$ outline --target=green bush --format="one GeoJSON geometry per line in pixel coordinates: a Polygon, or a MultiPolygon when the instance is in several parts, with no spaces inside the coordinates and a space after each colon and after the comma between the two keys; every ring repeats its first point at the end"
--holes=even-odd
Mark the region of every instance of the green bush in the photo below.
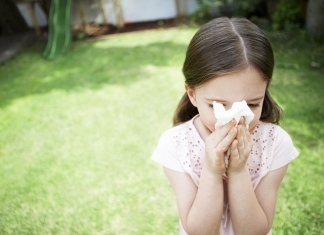
{"type": "Polygon", "coordinates": [[[232,15],[228,15],[224,12],[221,12],[224,10],[231,7],[233,2],[234,1],[228,0],[229,1],[223,0],[202,0],[198,1],[198,6],[196,10],[191,14],[191,20],[196,23],[200,23],[202,24],[207,22],[216,17],[225,16],[230,16],[232,15]]]}
{"type": "MultiPolygon", "coordinates": [[[[216,17],[225,16],[231,17],[233,15],[241,17],[245,17],[250,19],[261,18],[265,19],[269,17],[267,11],[267,7],[266,0],[247,0],[243,1],[235,0],[199,0],[197,9],[192,13],[191,17],[191,21],[195,22],[200,24],[205,23],[216,17]]],[[[294,30],[300,28],[304,23],[307,0],[279,0],[276,6],[276,10],[272,17],[272,28],[276,30],[294,30]]]]}
{"type": "Polygon", "coordinates": [[[191,16],[191,20],[196,23],[205,23],[216,17],[225,16],[231,17],[232,15],[239,16],[250,18],[248,17],[254,14],[251,14],[256,11],[259,5],[258,4],[263,0],[248,0],[244,1],[234,0],[199,0],[197,9],[193,12],[191,16]]]}
{"type": "Polygon", "coordinates": [[[286,29],[287,30],[293,30],[299,28],[302,20],[301,17],[301,4],[297,4],[295,0],[281,0],[277,5],[276,9],[277,9],[275,13],[272,18],[273,22],[272,27],[276,30],[286,29]]]}
{"type": "Polygon", "coordinates": [[[264,0],[247,0],[243,1],[236,1],[236,7],[235,5],[236,10],[235,14],[239,16],[248,17],[249,19],[249,16],[253,15],[253,13],[257,10],[259,10],[259,4],[262,2],[264,2],[264,0]]]}

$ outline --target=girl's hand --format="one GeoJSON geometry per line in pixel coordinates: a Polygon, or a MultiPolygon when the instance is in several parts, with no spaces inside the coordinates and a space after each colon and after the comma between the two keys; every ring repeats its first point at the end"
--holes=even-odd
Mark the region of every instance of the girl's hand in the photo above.
{"type": "Polygon", "coordinates": [[[228,174],[243,171],[246,166],[248,158],[252,149],[253,145],[252,135],[251,134],[244,123],[244,118],[241,118],[239,123],[237,127],[237,135],[236,139],[232,142],[230,149],[231,153],[229,159],[229,166],[227,170],[228,174]]]}
{"type": "Polygon", "coordinates": [[[224,154],[229,148],[232,144],[237,135],[237,129],[235,126],[236,123],[234,119],[232,121],[214,131],[207,137],[205,141],[206,149],[206,153],[204,166],[207,170],[213,174],[219,175],[221,176],[225,173],[226,169],[224,158],[224,154]]]}

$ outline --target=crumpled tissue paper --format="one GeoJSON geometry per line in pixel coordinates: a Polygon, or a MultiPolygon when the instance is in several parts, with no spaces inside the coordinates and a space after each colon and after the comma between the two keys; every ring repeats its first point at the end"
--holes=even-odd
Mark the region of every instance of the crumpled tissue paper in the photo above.
{"type": "Polygon", "coordinates": [[[236,126],[242,116],[245,117],[245,124],[248,125],[253,120],[254,116],[253,112],[251,110],[248,106],[245,100],[244,100],[240,102],[234,102],[231,109],[227,110],[225,110],[224,106],[221,104],[214,101],[213,104],[214,113],[217,120],[215,127],[219,127],[224,125],[231,121],[234,118],[236,121],[236,126]]]}
{"type": "MultiPolygon", "coordinates": [[[[242,116],[244,117],[247,128],[249,127],[249,123],[253,120],[254,116],[253,112],[251,110],[248,106],[245,100],[244,100],[240,102],[234,102],[231,109],[227,110],[225,110],[224,106],[221,104],[214,101],[213,104],[214,113],[217,120],[216,124],[215,125],[215,129],[224,125],[231,121],[234,118],[236,122],[236,126],[242,116]]],[[[228,168],[228,160],[230,153],[230,148],[225,155],[225,160],[226,168],[228,168]]]]}

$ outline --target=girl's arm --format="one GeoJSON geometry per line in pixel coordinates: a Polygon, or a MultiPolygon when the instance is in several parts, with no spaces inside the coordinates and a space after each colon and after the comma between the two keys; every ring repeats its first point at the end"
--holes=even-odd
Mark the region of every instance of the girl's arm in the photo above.
{"type": "Polygon", "coordinates": [[[250,134],[245,125],[239,125],[238,130],[237,139],[233,141],[231,148],[231,153],[228,174],[228,192],[231,217],[235,233],[237,235],[245,234],[250,235],[256,234],[257,235],[267,234],[271,228],[274,216],[275,210],[277,192],[281,182],[286,172],[288,165],[268,173],[260,182],[256,190],[254,191],[249,172],[246,162],[252,148],[253,142],[250,134]]]}
{"type": "Polygon", "coordinates": [[[191,178],[188,174],[176,172],[165,168],[166,174],[174,190],[176,196],[179,214],[183,226],[187,233],[191,235],[197,234],[201,235],[206,234],[210,235],[219,233],[219,229],[222,217],[224,200],[223,175],[225,171],[224,153],[230,146],[237,135],[237,131],[235,127],[235,120],[222,127],[208,136],[205,141],[206,154],[199,182],[199,187],[196,186],[191,178]]]}
{"type": "Polygon", "coordinates": [[[256,234],[257,235],[267,234],[271,229],[274,217],[275,211],[277,192],[280,184],[286,172],[288,165],[271,172],[269,172],[261,181],[254,192],[248,168],[243,172],[229,176],[229,181],[228,190],[230,205],[231,217],[235,233],[237,235],[245,234],[250,235],[256,234]]]}
{"type": "Polygon", "coordinates": [[[176,196],[179,215],[183,226],[186,232],[191,235],[197,234],[201,235],[206,234],[210,235],[219,233],[219,228],[221,221],[223,209],[223,183],[221,177],[216,177],[207,173],[202,173],[198,189],[188,174],[178,172],[165,168],[166,174],[174,190],[176,196]]]}

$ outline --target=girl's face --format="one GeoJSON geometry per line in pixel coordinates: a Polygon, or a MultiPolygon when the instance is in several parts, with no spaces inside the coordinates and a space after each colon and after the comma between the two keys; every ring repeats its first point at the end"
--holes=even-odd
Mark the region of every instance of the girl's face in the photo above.
{"type": "Polygon", "coordinates": [[[262,106],[265,94],[267,83],[260,75],[258,71],[251,67],[245,69],[231,74],[224,75],[212,80],[211,81],[193,89],[189,88],[186,84],[186,89],[189,97],[193,105],[196,106],[200,115],[200,120],[204,127],[205,131],[209,134],[215,130],[216,119],[213,110],[212,102],[215,101],[223,104],[226,110],[230,109],[233,103],[245,100],[252,111],[255,115],[249,126],[251,133],[257,125],[261,116],[262,106]]]}

